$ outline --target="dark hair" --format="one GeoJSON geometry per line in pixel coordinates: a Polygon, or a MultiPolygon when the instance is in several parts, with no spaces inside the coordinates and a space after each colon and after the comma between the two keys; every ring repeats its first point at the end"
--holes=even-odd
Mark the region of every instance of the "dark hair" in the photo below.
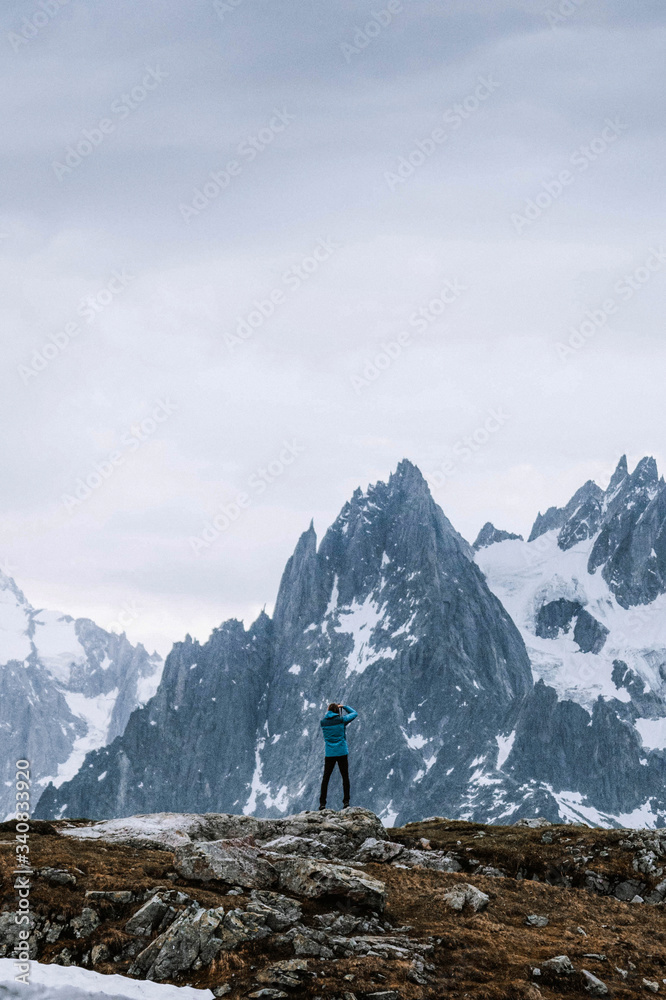
{"type": "Polygon", "coordinates": [[[339,714],[341,706],[337,703],[330,703],[328,706],[328,711],[332,711],[337,713],[339,714]]]}

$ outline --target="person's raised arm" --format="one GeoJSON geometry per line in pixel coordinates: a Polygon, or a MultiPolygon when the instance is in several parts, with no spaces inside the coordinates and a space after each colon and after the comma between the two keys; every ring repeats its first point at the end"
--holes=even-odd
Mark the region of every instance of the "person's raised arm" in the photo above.
{"type": "Polygon", "coordinates": [[[347,724],[357,718],[358,714],[354,709],[349,706],[345,705],[341,705],[341,707],[344,711],[342,718],[343,723],[347,724]]]}

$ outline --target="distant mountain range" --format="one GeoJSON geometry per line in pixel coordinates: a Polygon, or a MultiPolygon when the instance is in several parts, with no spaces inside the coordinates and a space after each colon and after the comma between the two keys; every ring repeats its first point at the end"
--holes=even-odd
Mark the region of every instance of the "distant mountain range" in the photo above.
{"type": "Polygon", "coordinates": [[[123,732],[133,709],[149,700],[158,688],[164,663],[160,656],[148,654],[141,645],[133,646],[125,636],[107,632],[87,619],[75,619],[57,612],[34,608],[11,578],[0,571],[0,818],[15,813],[15,760],[26,757],[30,760],[35,792],[49,780],[57,786],[75,775],[89,750],[103,746],[123,732]]]}
{"type": "Polygon", "coordinates": [[[434,501],[418,468],[404,460],[388,481],[354,493],[319,544],[312,526],[301,536],[283,574],[272,619],[264,613],[247,629],[239,621],[224,622],[203,645],[188,637],[173,647],[154,697],[132,713],[122,735],[88,753],[78,773],[43,793],[36,816],[111,817],[162,810],[240,812],[272,817],[316,806],[323,751],[318,722],[330,700],[342,700],[360,712],[349,731],[352,802],[374,809],[388,826],[434,814],[499,823],[537,815],[607,825],[666,825],[666,486],[648,457],[630,474],[622,458],[606,491],[588,481],[565,506],[538,515],[528,541],[486,523],[473,547],[458,534],[434,501]]]}

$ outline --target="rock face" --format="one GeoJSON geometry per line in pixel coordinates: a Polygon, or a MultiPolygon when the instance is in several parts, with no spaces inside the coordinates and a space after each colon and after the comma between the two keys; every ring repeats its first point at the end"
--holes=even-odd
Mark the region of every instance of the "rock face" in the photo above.
{"type": "Polygon", "coordinates": [[[587,612],[579,602],[562,599],[542,605],[537,614],[535,632],[540,638],[557,638],[561,635],[569,633],[572,625],[575,623],[573,638],[582,652],[599,653],[604,646],[609,630],[587,612]]]}
{"type": "Polygon", "coordinates": [[[499,542],[509,540],[523,540],[523,536],[498,529],[490,522],[486,522],[473,545],[473,549],[477,551],[480,549],[499,542]]]}
{"type": "Polygon", "coordinates": [[[544,515],[538,514],[527,542],[532,542],[545,533],[554,530],[558,530],[558,541],[562,549],[567,550],[578,542],[594,536],[599,528],[603,507],[604,493],[594,482],[589,481],[578,490],[564,508],[551,507],[544,515]]]}
{"type": "Polygon", "coordinates": [[[273,861],[279,873],[280,888],[298,896],[309,898],[341,898],[359,906],[380,912],[384,909],[386,898],[386,891],[384,883],[374,878],[361,874],[358,870],[345,866],[318,862],[305,858],[280,858],[273,861]]]}
{"type": "Polygon", "coordinates": [[[278,882],[278,874],[275,868],[266,860],[260,856],[258,851],[246,845],[242,846],[226,841],[214,841],[181,846],[175,853],[175,869],[183,878],[205,881],[217,879],[247,888],[272,888],[278,882]]]}
{"type": "Polygon", "coordinates": [[[104,745],[122,733],[133,710],[153,696],[161,676],[163,661],[157,654],[149,655],[141,645],[132,646],[125,636],[106,632],[91,621],[33,607],[11,578],[0,571],[0,782],[0,819],[14,811],[15,760],[28,756],[34,792],[50,780],[59,784],[76,773],[88,751],[104,745]]]}
{"type": "MultiPolygon", "coordinates": [[[[317,805],[323,750],[319,722],[329,701],[342,700],[360,711],[348,730],[353,801],[361,801],[391,824],[432,814],[503,823],[536,816],[621,826],[666,825],[666,488],[652,459],[643,459],[631,475],[623,458],[605,490],[588,481],[565,506],[539,515],[527,542],[486,524],[472,550],[435,504],[418,469],[404,461],[388,481],[354,493],[319,545],[312,524],[299,540],[283,574],[272,619],[263,613],[249,629],[234,621],[223,623],[203,646],[188,637],[168,657],[160,687],[147,706],[133,713],[121,738],[90,754],[73,780],[43,793],[36,816],[121,816],[159,811],[226,812],[275,818],[317,805]]],[[[276,828],[276,853],[305,857],[311,848],[298,840],[308,832],[276,828]]],[[[252,836],[251,828],[232,821],[208,840],[252,836]]],[[[332,844],[325,844],[318,860],[344,859],[332,844]]],[[[329,792],[332,805],[340,800],[340,781],[335,773],[329,792]]]]}
{"type": "MultiPolygon", "coordinates": [[[[435,503],[419,470],[404,461],[387,482],[356,492],[318,546],[312,526],[301,537],[283,575],[272,620],[263,613],[247,632],[239,622],[225,622],[203,647],[190,639],[176,645],[167,660],[160,688],[147,707],[133,714],[122,737],[109,747],[90,755],[76,778],[59,789],[48,788],[38,805],[38,815],[116,816],[163,810],[224,811],[274,816],[316,804],[324,752],[319,723],[329,701],[339,698],[361,710],[359,720],[350,727],[352,794],[385,817],[415,817],[429,811],[433,796],[442,812],[457,812],[469,768],[501,726],[506,712],[528,694],[532,681],[528,658],[518,632],[474,562],[472,549],[456,532],[435,503]]],[[[340,794],[334,775],[330,795],[340,794]]]]}

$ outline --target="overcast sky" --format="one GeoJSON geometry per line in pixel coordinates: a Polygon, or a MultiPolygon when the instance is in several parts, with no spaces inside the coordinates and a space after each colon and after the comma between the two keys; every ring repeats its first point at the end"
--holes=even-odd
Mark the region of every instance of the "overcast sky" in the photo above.
{"type": "Polygon", "coordinates": [[[662,0],[552,0],[405,0],[401,2],[214,0],[5,0],[1,13],[3,202],[0,208],[0,302],[4,356],[0,563],[34,604],[93,618],[105,628],[124,619],[130,638],[165,651],[188,631],[201,640],[227,616],[251,619],[264,604],[271,608],[285,561],[312,516],[320,538],[354,488],[386,477],[403,456],[419,464],[449,519],[471,541],[486,520],[525,534],[539,509],[564,502],[589,477],[605,483],[623,451],[632,464],[649,452],[665,467],[664,419],[666,246],[663,191],[666,12],[662,0]],[[239,500],[247,506],[204,547],[204,525],[239,500]]]}

